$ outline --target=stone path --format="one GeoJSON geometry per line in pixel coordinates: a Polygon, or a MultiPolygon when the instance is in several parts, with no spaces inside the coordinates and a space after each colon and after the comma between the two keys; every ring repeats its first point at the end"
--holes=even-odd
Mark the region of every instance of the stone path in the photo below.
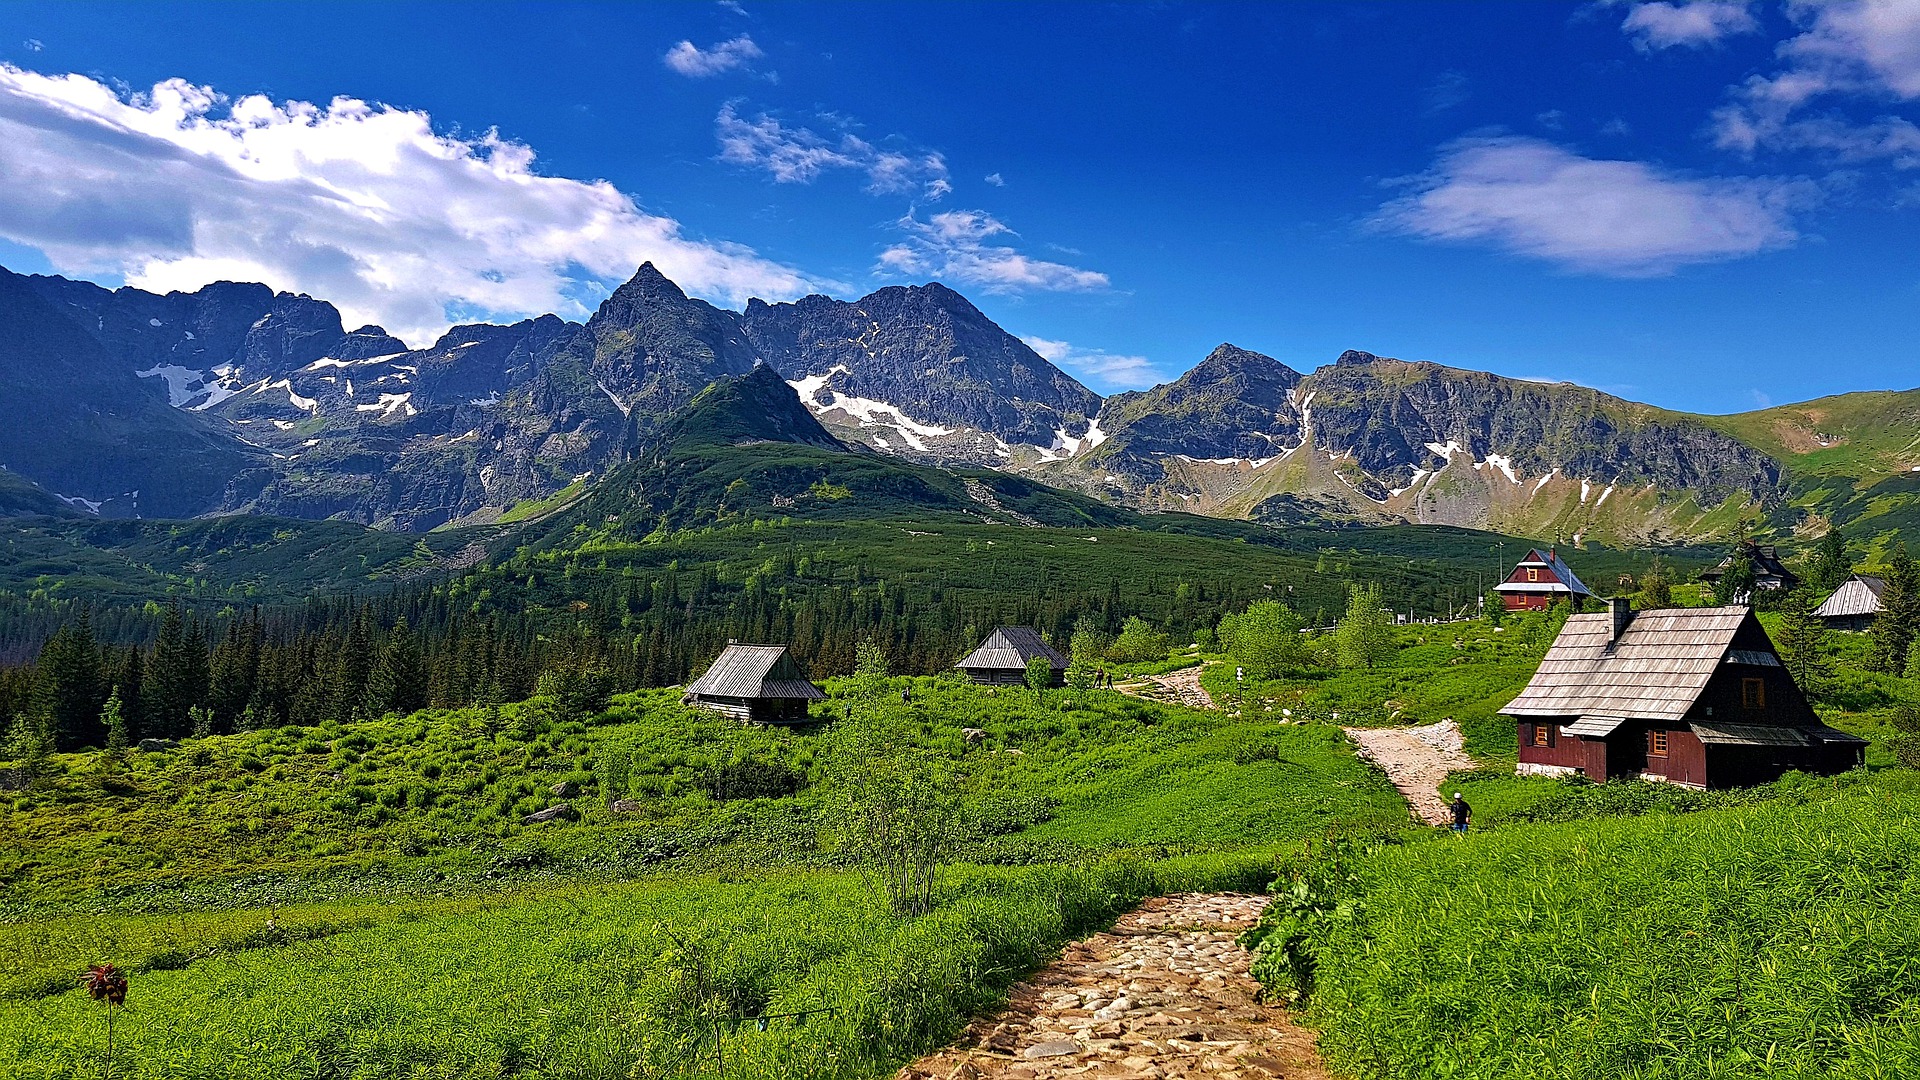
{"type": "Polygon", "coordinates": [[[1473,768],[1476,763],[1465,753],[1461,732],[1452,718],[1432,724],[1408,728],[1343,728],[1356,745],[1360,756],[1379,765],[1408,801],[1416,817],[1432,825],[1449,825],[1452,815],[1437,790],[1450,772],[1473,768]]]}
{"type": "Polygon", "coordinates": [[[956,1045],[901,1069],[896,1080],[960,1080],[1086,1077],[1095,1080],[1170,1080],[1204,1077],[1226,1080],[1333,1080],[1319,1060],[1312,1034],[1290,1022],[1283,1010],[1257,1002],[1257,984],[1246,974],[1251,956],[1235,943],[1238,933],[1254,925],[1267,902],[1265,897],[1236,894],[1190,894],[1153,899],[1118,921],[1112,930],[1067,947],[1060,959],[1012,989],[1005,1013],[976,1021],[956,1045]]]}
{"type": "Polygon", "coordinates": [[[1216,707],[1215,701],[1200,683],[1203,664],[1160,675],[1143,676],[1116,686],[1121,692],[1146,699],[1173,703],[1193,708],[1211,709],[1216,707]]]}

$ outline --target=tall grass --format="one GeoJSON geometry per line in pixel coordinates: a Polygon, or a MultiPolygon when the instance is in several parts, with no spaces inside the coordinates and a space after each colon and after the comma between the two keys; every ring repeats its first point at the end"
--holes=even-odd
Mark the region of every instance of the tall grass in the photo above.
{"type": "Polygon", "coordinates": [[[1504,1078],[1895,1077],[1920,1075],[1920,884],[1920,797],[1870,791],[1696,813],[1511,826],[1475,836],[1385,847],[1354,864],[1353,917],[1325,920],[1310,948],[1318,976],[1311,1009],[1329,1060],[1359,1076],[1504,1078]]]}

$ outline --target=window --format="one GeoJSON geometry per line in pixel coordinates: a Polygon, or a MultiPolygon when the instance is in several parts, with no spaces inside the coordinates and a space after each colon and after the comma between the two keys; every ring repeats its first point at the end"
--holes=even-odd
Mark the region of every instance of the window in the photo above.
{"type": "Polygon", "coordinates": [[[1662,730],[1650,730],[1648,734],[1648,752],[1650,756],[1666,756],[1668,752],[1668,744],[1669,732],[1662,730]]]}
{"type": "Polygon", "coordinates": [[[1526,571],[1526,580],[1529,582],[1537,582],[1539,579],[1539,572],[1537,568],[1528,568],[1526,571]]]}
{"type": "Polygon", "coordinates": [[[1549,725],[1543,724],[1533,725],[1532,744],[1537,747],[1545,747],[1549,745],[1549,725]]]}
{"type": "Polygon", "coordinates": [[[1750,709],[1765,708],[1765,680],[1760,678],[1743,678],[1742,683],[1742,696],[1743,706],[1750,709]]]}

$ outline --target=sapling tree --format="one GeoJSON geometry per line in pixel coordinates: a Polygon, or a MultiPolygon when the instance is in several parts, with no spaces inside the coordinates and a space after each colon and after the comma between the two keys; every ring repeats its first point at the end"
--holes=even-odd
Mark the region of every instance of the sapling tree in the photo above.
{"type": "Polygon", "coordinates": [[[1044,655],[1036,655],[1027,661],[1024,677],[1026,684],[1034,693],[1038,700],[1044,701],[1046,691],[1051,686],[1053,670],[1051,659],[1044,655]]]}
{"type": "Polygon", "coordinates": [[[107,750],[114,752],[124,752],[132,745],[131,734],[124,712],[119,688],[116,684],[112,689],[101,712],[101,725],[106,734],[105,746],[107,750]]]}
{"type": "Polygon", "coordinates": [[[1379,585],[1365,584],[1350,587],[1347,611],[1335,630],[1336,651],[1342,667],[1371,669],[1385,663],[1393,654],[1392,617],[1382,603],[1379,585]]]}

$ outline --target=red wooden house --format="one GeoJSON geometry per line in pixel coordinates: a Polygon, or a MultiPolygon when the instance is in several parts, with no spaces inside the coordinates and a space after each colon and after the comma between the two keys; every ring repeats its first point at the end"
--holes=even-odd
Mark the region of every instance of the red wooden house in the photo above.
{"type": "Polygon", "coordinates": [[[1568,601],[1577,610],[1579,603],[1593,595],[1552,548],[1544,554],[1533,548],[1519,563],[1508,578],[1493,590],[1500,594],[1506,611],[1543,610],[1560,601],[1568,601]]]}
{"type": "Polygon", "coordinates": [[[1767,782],[1792,769],[1831,775],[1861,762],[1866,741],[1820,723],[1751,610],[1743,606],[1632,612],[1625,601],[1614,600],[1607,612],[1571,616],[1526,688],[1501,711],[1517,720],[1519,774],[1584,775],[1596,781],[1629,777],[1670,781],[1697,788],[1723,788],[1767,782]]]}

